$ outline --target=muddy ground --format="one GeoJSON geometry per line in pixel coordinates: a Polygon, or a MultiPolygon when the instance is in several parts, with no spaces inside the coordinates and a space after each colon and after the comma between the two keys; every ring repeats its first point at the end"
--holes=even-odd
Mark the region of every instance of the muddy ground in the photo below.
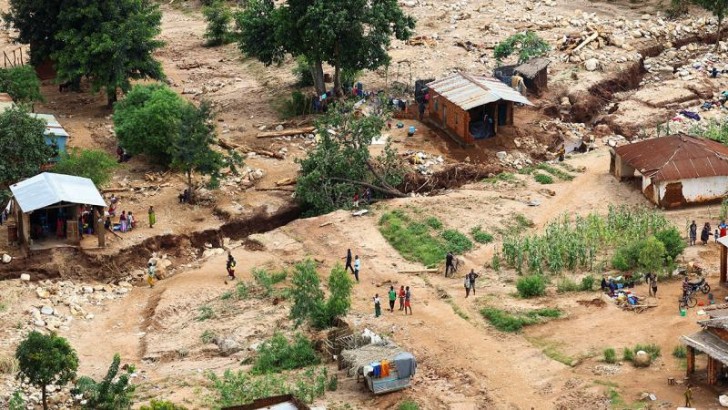
{"type": "MultiPolygon", "coordinates": [[[[209,408],[204,370],[239,369],[253,347],[276,331],[294,332],[288,317],[289,302],[254,298],[238,301],[220,299],[233,285],[225,283],[223,246],[233,249],[241,279],[250,282],[253,267],[282,268],[309,257],[319,260],[324,278],[349,247],[363,258],[362,282],[355,287],[353,309],[346,319],[356,330],[373,329],[415,353],[421,366],[411,389],[375,398],[363,386],[339,372],[339,389],[317,402],[330,408],[390,408],[409,397],[427,409],[553,408],[568,409],[621,407],[608,399],[611,388],[630,406],[645,392],[657,395],[650,408],[672,408],[681,402],[682,386],[667,386],[667,377],[681,378],[685,369],[670,354],[680,335],[699,330],[695,308],[682,318],[676,312],[679,283],[661,283],[657,308],[641,314],[625,312],[608,303],[591,303],[599,293],[556,294],[551,288],[547,297],[525,301],[514,297],[515,272],[505,269],[497,273],[485,267],[500,242],[480,246],[463,256],[467,266],[484,272],[475,298],[464,299],[461,280],[430,274],[397,273],[422,267],[403,259],[380,235],[376,224],[383,211],[403,207],[439,217],[447,227],[467,232],[476,225],[495,233],[519,213],[536,222],[532,232],[563,213],[578,214],[607,210],[608,204],[649,205],[636,188],[608,176],[609,154],[604,142],[614,134],[634,137],[671,118],[677,109],[698,106],[706,91],[716,92],[727,84],[721,79],[687,81],[677,78],[654,80],[641,57],[662,58],[673,49],[696,45],[677,65],[706,53],[710,30],[695,30],[668,38],[629,37],[630,46],[589,49],[584,59],[596,56],[603,62],[603,70],[586,71],[582,63],[552,51],[550,91],[533,99],[535,108],[517,110],[515,127],[471,149],[464,149],[418,122],[405,119],[405,128],[388,133],[400,150],[416,150],[443,157],[447,166],[474,163],[494,172],[514,165],[497,160],[497,151],[539,160],[562,134],[544,129],[541,122],[555,119],[585,123],[586,139],[593,135],[595,151],[570,157],[566,163],[583,171],[572,181],[550,184],[548,193],[529,176],[517,175],[514,183],[482,184],[482,174],[470,174],[471,184],[448,173],[433,183],[442,195],[385,201],[376,205],[366,217],[353,218],[346,211],[300,220],[289,188],[276,188],[276,181],[296,175],[295,158],[303,156],[310,145],[299,139],[256,139],[255,134],[283,122],[276,108],[294,88],[291,62],[274,68],[241,57],[234,43],[217,49],[202,47],[204,27],[197,2],[178,2],[162,5],[164,48],[157,53],[173,88],[192,100],[210,99],[217,107],[219,135],[245,152],[287,150],[284,160],[258,156],[247,158],[246,166],[263,171],[263,177],[247,188],[231,177],[203,206],[180,205],[175,200],[183,185],[182,176],[164,173],[139,156],[118,170],[108,188],[121,198],[121,208],[143,215],[150,204],[157,210],[158,225],[152,229],[143,226],[119,238],[110,236],[108,249],[94,249],[93,237],[85,240],[83,254],[64,251],[41,252],[29,259],[18,258],[0,270],[1,322],[0,357],[11,355],[19,338],[38,324],[29,310],[49,303],[36,289],[54,286],[44,282],[22,283],[15,278],[26,271],[35,279],[73,280],[77,287],[127,279],[138,285],[128,291],[108,290],[115,298],[88,300],[80,317],[59,302],[59,315],[73,317],[57,329],[79,352],[81,374],[102,377],[115,352],[138,367],[138,399],[169,398],[193,408],[209,408]],[[481,307],[560,307],[568,316],[512,334],[504,334],[491,327],[478,312],[481,307]],[[638,370],[627,364],[604,366],[600,352],[608,346],[620,350],[638,343],[657,343],[664,354],[651,368],[638,370]],[[370,301],[374,293],[385,294],[388,284],[413,286],[413,316],[389,313],[375,320],[370,301]],[[169,275],[151,290],[134,280],[153,251],[170,261],[169,275]],[[205,330],[237,339],[245,349],[229,357],[221,357],[215,345],[200,341],[205,330]],[[201,306],[212,307],[217,317],[203,321],[197,320],[201,306]],[[403,131],[412,123],[420,131],[411,139],[403,131]],[[535,199],[542,205],[532,208],[521,202],[535,199]],[[561,102],[566,95],[571,108],[562,112],[561,102]]],[[[662,10],[664,1],[471,1],[449,4],[417,1],[404,8],[418,19],[417,34],[437,39],[433,46],[412,46],[394,40],[391,52],[394,64],[389,72],[363,73],[362,82],[371,90],[414,79],[440,77],[458,68],[482,74],[493,68],[492,45],[518,30],[534,29],[556,47],[564,35],[584,28],[575,24],[591,13],[604,24],[646,22],[662,10]],[[456,41],[469,39],[484,46],[477,52],[467,52],[456,41]]],[[[115,149],[113,126],[103,95],[60,93],[54,84],[43,87],[46,102],[36,104],[35,111],[54,114],[71,135],[70,146],[115,149]]],[[[684,261],[696,260],[708,267],[709,280],[716,283],[717,247],[713,245],[686,249],[684,261]]],[[[704,206],[665,213],[681,229],[688,219],[716,221],[717,206],[704,206]]],[[[699,359],[695,395],[698,408],[716,408],[718,390],[704,385],[704,363],[699,359]]],[[[12,374],[1,375],[5,394],[13,390],[12,374]]],[[[0,250],[17,255],[0,234],[0,250]]],[[[694,10],[693,19],[679,21],[687,26],[704,15],[694,10]]],[[[284,123],[292,127],[308,120],[304,118],[284,123]]],[[[716,288],[715,297],[720,301],[727,292],[716,288]]]]}

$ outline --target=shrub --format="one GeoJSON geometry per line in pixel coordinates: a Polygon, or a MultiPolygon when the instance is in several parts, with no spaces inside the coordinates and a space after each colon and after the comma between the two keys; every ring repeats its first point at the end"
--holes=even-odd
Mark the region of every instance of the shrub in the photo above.
{"type": "Polygon", "coordinates": [[[320,288],[320,280],[316,271],[315,263],[310,259],[295,265],[291,283],[292,283],[291,294],[293,301],[291,308],[291,318],[294,319],[297,326],[319,314],[323,308],[324,300],[323,292],[320,288]]]}
{"type": "Polygon", "coordinates": [[[254,268],[252,272],[254,278],[256,282],[263,290],[264,296],[268,297],[272,295],[274,291],[274,285],[281,282],[286,279],[288,273],[284,270],[270,274],[264,269],[258,268],[254,268]]]}
{"type": "Polygon", "coordinates": [[[312,111],[312,102],[313,96],[305,95],[297,90],[291,93],[290,98],[284,99],[278,106],[280,114],[285,118],[290,118],[311,113],[312,111]]]}
{"type": "Polygon", "coordinates": [[[533,297],[542,296],[545,294],[546,284],[544,278],[540,275],[532,275],[519,278],[516,284],[516,287],[519,295],[524,298],[529,298],[533,297]]]}
{"type": "Polygon", "coordinates": [[[677,347],[676,345],[672,353],[675,358],[680,358],[680,359],[688,357],[687,356],[687,352],[686,347],[682,345],[678,345],[677,347]]]}
{"type": "Polygon", "coordinates": [[[563,293],[579,291],[582,289],[579,284],[573,280],[567,277],[562,277],[564,278],[559,279],[557,283],[557,293],[563,293]]]}
{"type": "Polygon", "coordinates": [[[281,333],[276,332],[273,337],[260,345],[255,362],[251,370],[252,374],[262,374],[272,372],[279,372],[283,370],[291,370],[317,364],[320,361],[315,352],[311,341],[301,334],[295,334],[292,344],[281,333]]]}
{"type": "Polygon", "coordinates": [[[501,263],[501,259],[499,254],[496,250],[496,252],[494,252],[491,260],[491,267],[494,271],[498,272],[500,271],[501,263]]]}
{"type": "Polygon", "coordinates": [[[296,64],[292,71],[297,80],[297,85],[300,87],[306,87],[313,86],[314,84],[313,78],[311,70],[311,66],[303,55],[296,58],[296,64]]]}
{"type": "Polygon", "coordinates": [[[530,219],[524,215],[519,213],[518,213],[513,216],[514,220],[514,221],[519,228],[531,228],[535,226],[535,223],[530,219]]]}
{"type": "Polygon", "coordinates": [[[330,273],[328,284],[330,294],[323,307],[313,318],[313,323],[314,327],[321,329],[327,328],[333,325],[336,318],[347,314],[351,306],[351,291],[353,287],[353,282],[350,276],[340,264],[337,264],[330,273]]]}
{"type": "Polygon", "coordinates": [[[655,233],[655,237],[661,242],[663,243],[667,256],[674,260],[682,253],[686,246],[685,242],[680,233],[675,227],[670,227],[672,228],[662,230],[655,233]]]}
{"type": "Polygon", "coordinates": [[[634,357],[634,351],[629,348],[624,348],[623,351],[623,360],[626,361],[632,361],[634,357]]]}
{"type": "Polygon", "coordinates": [[[221,300],[228,300],[232,298],[233,296],[233,292],[231,291],[226,291],[220,296],[221,300]]]}
{"type": "Polygon", "coordinates": [[[132,398],[136,387],[130,383],[130,376],[135,370],[133,366],[129,367],[119,376],[120,364],[120,355],[116,354],[108,370],[107,374],[102,381],[98,382],[89,377],[84,376],[78,379],[75,389],[71,389],[73,395],[81,394],[85,402],[82,408],[94,410],[112,410],[130,408],[132,404],[132,398]]]}
{"type": "Polygon", "coordinates": [[[644,345],[640,344],[636,344],[633,350],[635,353],[639,351],[644,351],[649,354],[652,360],[656,359],[661,356],[661,351],[660,347],[655,344],[646,344],[644,345]]]}
{"type": "Polygon", "coordinates": [[[17,390],[13,392],[13,393],[8,403],[8,410],[25,410],[27,409],[25,401],[22,396],[21,391],[17,390]]]}
{"type": "Polygon", "coordinates": [[[119,165],[113,157],[104,151],[92,149],[84,149],[72,148],[70,151],[60,154],[60,160],[53,167],[53,172],[60,174],[73,175],[85,178],[92,180],[97,187],[105,186],[111,177],[111,172],[119,165]]]}
{"type": "Polygon", "coordinates": [[[208,344],[213,342],[216,337],[216,335],[213,331],[209,330],[205,330],[202,334],[201,336],[201,340],[204,344],[208,344]]]}
{"type": "Polygon", "coordinates": [[[34,69],[30,64],[24,66],[12,67],[0,69],[0,92],[9,94],[16,103],[29,103],[35,101],[44,101],[40,88],[41,82],[34,69]]]}
{"type": "Polygon", "coordinates": [[[580,290],[585,291],[592,291],[594,288],[596,280],[595,279],[592,275],[588,275],[583,278],[582,279],[581,283],[580,290]]]}
{"type": "Polygon", "coordinates": [[[326,389],[328,391],[336,391],[338,388],[338,376],[334,374],[330,378],[327,384],[326,389]]]}
{"type": "Polygon", "coordinates": [[[232,20],[232,13],[222,0],[217,0],[208,6],[204,7],[202,12],[207,22],[207,28],[204,37],[207,40],[205,46],[217,46],[229,43],[233,41],[233,37],[230,32],[230,24],[232,20]]]}
{"type": "Polygon", "coordinates": [[[459,231],[450,229],[442,232],[441,236],[445,240],[446,244],[446,248],[452,251],[457,254],[461,254],[466,252],[472,249],[473,245],[472,241],[459,231]]]}
{"type": "Polygon", "coordinates": [[[534,176],[535,181],[541,184],[552,184],[554,181],[552,177],[546,174],[539,173],[535,173],[534,176]]]}
{"type": "Polygon", "coordinates": [[[470,233],[473,238],[476,242],[485,244],[493,241],[494,237],[490,234],[482,230],[481,226],[477,225],[471,229],[470,233]]]}
{"type": "Polygon", "coordinates": [[[611,364],[616,363],[616,353],[615,349],[611,348],[608,348],[603,351],[604,357],[604,361],[611,364]]]}
{"type": "Polygon", "coordinates": [[[144,405],[140,407],[140,410],[188,410],[184,407],[176,404],[170,401],[164,400],[160,401],[152,399],[149,405],[144,405]]]}
{"type": "Polygon", "coordinates": [[[647,272],[656,272],[663,266],[665,261],[666,251],[664,244],[658,240],[655,236],[651,236],[642,242],[639,250],[638,259],[639,266],[647,272]]]}
{"type": "Polygon", "coordinates": [[[209,306],[205,305],[206,306],[201,306],[197,309],[199,313],[196,319],[198,321],[203,321],[214,318],[215,314],[213,308],[209,306]]]}
{"type": "Polygon", "coordinates": [[[498,44],[494,49],[494,56],[496,60],[500,61],[509,56],[518,49],[518,63],[523,63],[535,57],[545,55],[551,48],[549,44],[534,32],[530,31],[526,31],[512,35],[498,44]]]}
{"type": "Polygon", "coordinates": [[[249,294],[249,289],[247,283],[246,283],[242,281],[236,284],[236,288],[235,292],[237,299],[241,300],[244,299],[248,298],[249,294]]]}

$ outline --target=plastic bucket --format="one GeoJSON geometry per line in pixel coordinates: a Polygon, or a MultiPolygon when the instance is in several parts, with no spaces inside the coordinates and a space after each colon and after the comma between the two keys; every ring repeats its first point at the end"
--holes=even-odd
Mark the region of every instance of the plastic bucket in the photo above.
{"type": "Polygon", "coordinates": [[[685,317],[687,313],[687,310],[685,309],[680,309],[680,316],[685,317]]]}

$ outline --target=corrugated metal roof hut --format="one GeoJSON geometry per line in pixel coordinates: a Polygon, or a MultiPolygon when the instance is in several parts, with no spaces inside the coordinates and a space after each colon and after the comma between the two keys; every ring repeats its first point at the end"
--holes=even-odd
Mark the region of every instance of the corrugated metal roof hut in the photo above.
{"type": "Polygon", "coordinates": [[[709,319],[697,322],[704,328],[701,331],[688,335],[681,336],[680,341],[687,346],[687,363],[686,376],[691,376],[695,371],[696,351],[705,353],[707,357],[706,370],[707,368],[707,380],[708,384],[713,385],[717,384],[719,374],[721,374],[724,366],[728,366],[728,317],[725,316],[727,305],[716,305],[715,307],[711,306],[704,309],[711,319],[709,319]]]}
{"type": "Polygon", "coordinates": [[[85,225],[99,235],[99,246],[104,246],[104,234],[103,223],[99,223],[99,219],[103,216],[106,203],[92,181],[87,178],[45,172],[10,186],[13,197],[13,208],[17,225],[18,240],[27,250],[34,241],[53,240],[74,243],[80,242],[80,225],[85,225]]]}
{"type": "Polygon", "coordinates": [[[548,67],[551,61],[545,58],[534,58],[523,64],[517,66],[514,70],[515,73],[521,75],[528,90],[533,92],[538,95],[548,88],[548,67]]]}
{"type": "Polygon", "coordinates": [[[473,144],[475,140],[487,138],[495,135],[498,131],[498,126],[513,125],[513,109],[514,103],[533,105],[530,101],[512,88],[496,79],[482,76],[476,76],[460,72],[428,84],[430,95],[428,109],[428,119],[434,124],[466,144],[473,144]]]}
{"type": "Polygon", "coordinates": [[[641,188],[646,197],[656,204],[665,208],[671,208],[693,203],[709,202],[722,199],[728,191],[728,147],[718,142],[684,134],[680,134],[646,140],[617,147],[612,150],[610,172],[621,180],[635,177],[636,172],[642,179],[641,188]]]}

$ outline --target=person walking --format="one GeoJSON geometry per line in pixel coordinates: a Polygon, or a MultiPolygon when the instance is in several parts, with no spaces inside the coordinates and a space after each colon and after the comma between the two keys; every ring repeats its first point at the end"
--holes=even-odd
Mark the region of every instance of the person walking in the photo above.
{"type": "Polygon", "coordinates": [[[235,274],[235,270],[236,262],[232,255],[230,251],[228,253],[228,258],[226,264],[226,268],[228,275],[231,280],[235,280],[236,279],[235,274]]]}
{"type": "Polygon", "coordinates": [[[354,271],[354,270],[352,266],[352,254],[351,249],[347,249],[347,255],[341,259],[345,259],[346,263],[345,267],[345,271],[348,269],[350,269],[353,275],[354,271]]]}
{"type": "Polygon", "coordinates": [[[355,256],[354,265],[354,275],[357,282],[359,282],[360,262],[359,256],[357,255],[355,256]]]}
{"type": "Polygon", "coordinates": [[[155,223],[156,225],[156,215],[152,205],[151,207],[150,205],[148,212],[148,216],[150,229],[151,227],[152,229],[155,223]]]}
{"type": "Polygon", "coordinates": [[[379,317],[381,314],[381,308],[379,296],[378,294],[375,294],[374,301],[375,313],[375,317],[379,317]]]}
{"type": "Polygon", "coordinates": [[[652,296],[656,297],[657,289],[657,274],[653,273],[649,275],[649,288],[650,286],[649,292],[650,296],[652,296]]]}
{"type": "Polygon", "coordinates": [[[469,289],[466,289],[466,299],[471,291],[475,297],[475,292],[476,280],[479,276],[478,274],[474,272],[474,269],[471,269],[470,273],[466,274],[467,278],[466,283],[470,284],[469,285],[469,289]]]}
{"type": "Polygon", "coordinates": [[[455,271],[453,263],[454,259],[454,256],[451,251],[449,251],[446,256],[446,263],[445,276],[448,277],[448,274],[455,271]]]}
{"type": "Polygon", "coordinates": [[[404,310],[404,302],[406,294],[405,289],[406,288],[402,285],[398,293],[399,303],[399,309],[400,311],[404,310]]]}
{"type": "Polygon", "coordinates": [[[703,244],[703,245],[707,245],[708,239],[709,241],[709,236],[713,235],[711,231],[711,227],[709,222],[706,222],[701,232],[701,240],[703,244]]]}
{"type": "Polygon", "coordinates": [[[408,285],[405,289],[405,297],[404,306],[405,314],[407,314],[407,310],[409,309],[410,315],[412,314],[411,301],[411,294],[409,286],[408,285]]]}
{"type": "Polygon", "coordinates": [[[694,219],[689,227],[689,245],[693,247],[696,243],[697,233],[697,225],[694,219]]]}
{"type": "Polygon", "coordinates": [[[691,408],[692,407],[692,386],[689,384],[687,384],[687,387],[684,393],[685,399],[685,407],[691,408]]]}
{"type": "Polygon", "coordinates": [[[150,288],[153,288],[155,279],[156,267],[152,262],[148,262],[147,277],[147,283],[149,284],[150,288]]]}
{"type": "Polygon", "coordinates": [[[393,312],[394,307],[396,299],[397,299],[397,294],[393,286],[390,286],[390,289],[388,293],[390,312],[393,312]]]}

